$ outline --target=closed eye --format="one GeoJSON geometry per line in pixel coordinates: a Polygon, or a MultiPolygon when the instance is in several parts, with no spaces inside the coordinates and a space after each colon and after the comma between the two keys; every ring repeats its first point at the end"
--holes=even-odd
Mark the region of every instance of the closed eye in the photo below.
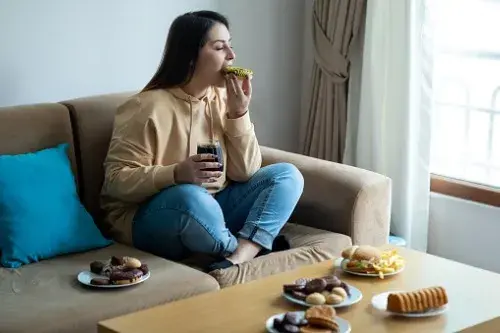
{"type": "MultiPolygon", "coordinates": [[[[217,48],[216,46],[216,50],[220,51],[225,50],[226,47],[222,46],[223,47],[218,46],[217,48]]],[[[233,49],[233,47],[232,46],[228,46],[228,48],[233,49]]]]}

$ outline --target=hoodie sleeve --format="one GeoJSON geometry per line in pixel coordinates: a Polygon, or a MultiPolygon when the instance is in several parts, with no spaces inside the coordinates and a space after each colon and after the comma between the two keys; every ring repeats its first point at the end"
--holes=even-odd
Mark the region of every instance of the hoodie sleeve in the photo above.
{"type": "Polygon", "coordinates": [[[231,180],[241,182],[247,181],[260,169],[262,161],[261,153],[258,141],[256,137],[253,124],[250,119],[249,112],[240,117],[235,119],[230,119],[226,117],[225,122],[225,128],[227,156],[227,175],[231,180]]]}
{"type": "Polygon", "coordinates": [[[175,164],[166,166],[154,165],[154,153],[156,149],[157,140],[156,136],[157,130],[155,122],[149,117],[148,113],[141,110],[141,101],[137,98],[126,103],[119,109],[115,121],[115,127],[106,158],[104,163],[105,177],[103,188],[103,194],[123,201],[136,203],[141,202],[168,186],[174,184],[174,172],[175,164]]]}

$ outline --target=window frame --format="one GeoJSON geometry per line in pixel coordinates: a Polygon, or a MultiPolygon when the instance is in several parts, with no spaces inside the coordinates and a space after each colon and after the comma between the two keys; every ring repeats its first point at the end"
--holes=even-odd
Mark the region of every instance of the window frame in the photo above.
{"type": "Polygon", "coordinates": [[[474,202],[496,207],[500,207],[500,188],[479,184],[463,180],[435,174],[431,174],[431,192],[437,193],[474,202]]]}

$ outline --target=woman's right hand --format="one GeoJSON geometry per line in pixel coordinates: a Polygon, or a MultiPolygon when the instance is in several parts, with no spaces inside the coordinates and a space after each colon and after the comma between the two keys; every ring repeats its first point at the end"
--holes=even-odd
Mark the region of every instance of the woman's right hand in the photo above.
{"type": "Polygon", "coordinates": [[[210,154],[199,154],[191,156],[184,161],[176,165],[174,172],[174,176],[176,184],[194,184],[211,183],[216,182],[218,178],[223,174],[219,171],[207,171],[203,169],[217,169],[221,167],[221,164],[217,162],[217,156],[210,154]]]}

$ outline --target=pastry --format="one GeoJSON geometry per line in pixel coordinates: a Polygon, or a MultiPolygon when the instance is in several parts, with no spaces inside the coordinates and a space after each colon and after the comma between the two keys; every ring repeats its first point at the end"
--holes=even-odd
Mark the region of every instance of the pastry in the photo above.
{"type": "Polygon", "coordinates": [[[340,280],[337,276],[332,275],[330,276],[326,276],[319,278],[302,278],[298,279],[293,283],[283,285],[283,292],[290,295],[295,299],[304,301],[312,305],[321,305],[326,303],[332,305],[340,303],[350,296],[349,286],[340,280]],[[333,293],[333,296],[329,296],[333,293]]]}
{"type": "Polygon", "coordinates": [[[90,263],[90,271],[103,277],[101,278],[92,279],[91,283],[96,285],[113,284],[127,284],[132,283],[140,279],[141,277],[149,272],[149,268],[146,264],[142,264],[139,259],[125,256],[124,257],[112,256],[111,258],[105,261],[94,261],[90,263]]]}
{"type": "Polygon", "coordinates": [[[336,313],[335,309],[329,306],[318,306],[314,306],[308,309],[305,314],[305,318],[295,312],[286,312],[282,320],[276,318],[273,323],[273,328],[280,333],[292,333],[296,332],[309,333],[329,333],[338,332],[338,326],[334,319],[336,313]],[[309,317],[313,322],[309,321],[309,317]]]}
{"type": "Polygon", "coordinates": [[[290,293],[294,291],[303,291],[305,288],[305,286],[300,284],[287,284],[283,285],[283,291],[286,293],[290,293]]]}
{"type": "Polygon", "coordinates": [[[284,321],[290,324],[295,325],[300,325],[301,321],[301,317],[296,313],[292,312],[287,312],[284,317],[284,321]]]}
{"type": "Polygon", "coordinates": [[[297,326],[289,324],[284,324],[281,331],[279,332],[288,333],[300,333],[300,328],[297,326]]]}
{"type": "Polygon", "coordinates": [[[279,332],[284,333],[300,333],[300,327],[308,324],[307,320],[306,320],[299,314],[295,312],[286,312],[282,320],[278,318],[275,318],[273,324],[273,328],[279,332]]]}
{"type": "Polygon", "coordinates": [[[226,74],[233,74],[237,76],[239,78],[245,78],[253,76],[253,71],[249,69],[244,68],[235,66],[229,66],[225,68],[224,67],[223,72],[226,74]]]}
{"type": "Polygon", "coordinates": [[[112,256],[110,260],[110,264],[113,266],[120,266],[124,264],[123,260],[124,259],[119,257],[113,256],[112,256]]]}
{"type": "Polygon", "coordinates": [[[306,283],[305,288],[305,292],[308,294],[316,293],[320,293],[326,289],[327,283],[325,279],[320,278],[318,279],[314,279],[306,283]]]}
{"type": "Polygon", "coordinates": [[[308,320],[311,318],[316,317],[321,317],[332,318],[336,316],[336,312],[335,308],[325,305],[321,305],[317,306],[314,306],[306,310],[305,315],[305,319],[308,320]]]}
{"type": "Polygon", "coordinates": [[[316,305],[320,305],[325,304],[326,300],[325,296],[320,293],[312,293],[307,296],[305,300],[306,303],[316,305]]]}
{"type": "Polygon", "coordinates": [[[352,296],[351,295],[349,287],[345,282],[341,282],[341,283],[340,287],[344,289],[345,290],[348,297],[352,296]]]}
{"type": "Polygon", "coordinates": [[[99,261],[94,261],[90,263],[90,271],[93,273],[97,274],[101,274],[102,271],[104,267],[104,263],[99,261]]]}
{"type": "Polygon", "coordinates": [[[137,268],[137,269],[141,267],[141,263],[140,260],[137,259],[132,257],[123,257],[122,262],[123,260],[123,265],[128,268],[137,268]]]}
{"type": "Polygon", "coordinates": [[[149,272],[149,268],[148,268],[147,264],[142,264],[139,268],[143,273],[145,275],[149,272]]]}
{"type": "Polygon", "coordinates": [[[300,328],[300,333],[329,333],[338,332],[338,329],[336,330],[335,331],[327,328],[318,327],[316,326],[308,325],[300,328]]]}
{"type": "Polygon", "coordinates": [[[334,319],[336,312],[334,308],[327,305],[320,306],[315,306],[310,308],[306,311],[305,316],[310,326],[318,327],[319,328],[329,329],[333,331],[338,331],[338,325],[334,319]]]}
{"type": "Polygon", "coordinates": [[[330,294],[326,296],[326,303],[332,305],[338,304],[343,302],[347,297],[347,294],[344,288],[340,287],[336,287],[332,289],[330,294]]]}
{"type": "Polygon", "coordinates": [[[103,268],[100,274],[105,276],[109,277],[116,268],[116,267],[112,265],[110,261],[106,262],[108,263],[105,263],[103,268]]]}
{"type": "Polygon", "coordinates": [[[336,287],[340,287],[342,282],[341,281],[337,276],[330,276],[322,278],[327,282],[327,284],[326,289],[330,291],[334,288],[336,287]]]}
{"type": "Polygon", "coordinates": [[[274,318],[273,324],[273,328],[275,328],[277,330],[281,330],[281,329],[283,326],[283,321],[278,318],[274,318]]]}
{"type": "Polygon", "coordinates": [[[446,291],[443,287],[438,286],[434,287],[425,288],[410,292],[394,293],[389,293],[387,301],[387,310],[393,312],[399,313],[422,312],[436,308],[438,308],[448,303],[448,299],[446,291]]]}
{"type": "Polygon", "coordinates": [[[311,324],[301,327],[301,333],[334,333],[339,332],[339,329],[337,324],[335,323],[337,322],[333,322],[333,325],[336,326],[334,329],[324,327],[316,326],[311,324]]]}
{"type": "Polygon", "coordinates": [[[314,279],[311,278],[300,278],[296,280],[295,283],[296,284],[302,285],[306,285],[306,283],[314,279]]]}
{"type": "Polygon", "coordinates": [[[134,270],[126,271],[115,270],[111,273],[110,278],[111,285],[112,284],[119,285],[132,283],[137,281],[143,276],[143,272],[141,270],[137,269],[132,269],[134,270]]]}
{"type": "Polygon", "coordinates": [[[295,291],[291,292],[291,295],[295,298],[301,300],[306,300],[306,299],[308,295],[305,293],[301,291],[295,291]]]}
{"type": "Polygon", "coordinates": [[[93,278],[92,280],[91,278],[90,284],[95,285],[109,285],[110,283],[109,279],[105,278],[93,278]]]}
{"type": "Polygon", "coordinates": [[[344,299],[347,298],[347,294],[344,288],[338,287],[334,288],[333,288],[331,292],[333,293],[331,294],[335,294],[340,296],[344,299]]]}
{"type": "Polygon", "coordinates": [[[332,293],[327,296],[326,297],[326,304],[334,305],[342,303],[344,300],[345,299],[341,296],[337,294],[332,293]]]}

